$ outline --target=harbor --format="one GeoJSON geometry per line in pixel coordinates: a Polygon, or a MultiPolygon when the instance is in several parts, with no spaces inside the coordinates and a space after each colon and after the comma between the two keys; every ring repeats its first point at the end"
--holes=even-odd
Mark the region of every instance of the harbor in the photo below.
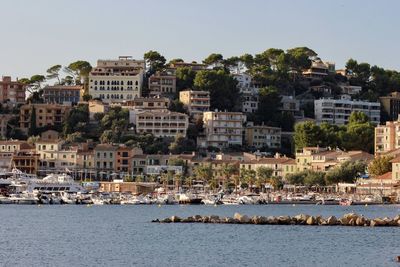
{"type": "Polygon", "coordinates": [[[334,193],[308,190],[282,190],[269,190],[265,192],[253,192],[239,188],[232,190],[210,190],[200,185],[189,188],[171,188],[156,182],[149,183],[145,182],[124,182],[118,179],[111,182],[78,182],[66,173],[55,174],[51,173],[41,178],[26,174],[14,168],[12,172],[0,179],[0,204],[34,204],[103,205],[208,205],[214,206],[219,205],[339,205],[343,206],[366,205],[382,205],[399,204],[399,199],[395,197],[387,197],[377,194],[361,194],[338,192],[334,193]]]}

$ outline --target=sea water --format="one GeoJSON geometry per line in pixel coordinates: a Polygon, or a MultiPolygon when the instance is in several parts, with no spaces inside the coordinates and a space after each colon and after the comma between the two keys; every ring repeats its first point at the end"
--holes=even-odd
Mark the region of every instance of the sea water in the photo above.
{"type": "Polygon", "coordinates": [[[334,215],[338,217],[349,212],[356,212],[370,218],[387,216],[392,217],[400,213],[400,206],[357,206],[271,205],[236,206],[191,206],[187,205],[157,206],[82,206],[70,205],[56,206],[0,205],[0,266],[400,266],[394,259],[400,254],[400,227],[377,228],[365,227],[269,225],[188,224],[167,224],[151,223],[151,219],[162,218],[177,215],[181,217],[199,214],[204,215],[232,216],[236,212],[249,215],[295,215],[301,213],[326,216],[334,215]]]}

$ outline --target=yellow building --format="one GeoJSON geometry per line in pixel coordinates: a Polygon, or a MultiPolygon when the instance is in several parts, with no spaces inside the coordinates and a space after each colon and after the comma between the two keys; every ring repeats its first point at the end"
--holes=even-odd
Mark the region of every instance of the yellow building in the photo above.
{"type": "Polygon", "coordinates": [[[187,129],[189,125],[188,119],[188,115],[182,113],[167,111],[169,110],[149,110],[136,114],[136,132],[139,134],[143,134],[148,133],[152,134],[156,137],[175,137],[178,135],[185,137],[187,133],[187,129]]]}
{"type": "Polygon", "coordinates": [[[209,111],[210,107],[210,92],[208,91],[202,91],[184,90],[186,91],[181,91],[179,94],[179,98],[180,102],[182,102],[190,115],[191,116],[197,119],[202,117],[204,112],[209,111]]]}
{"type": "Polygon", "coordinates": [[[31,126],[31,120],[32,112],[34,112],[36,119],[36,127],[38,128],[48,126],[61,126],[64,121],[67,117],[72,107],[68,105],[52,104],[27,104],[20,107],[20,130],[27,134],[31,126]]]}
{"type": "Polygon", "coordinates": [[[261,125],[259,126],[246,126],[245,131],[245,140],[248,145],[256,148],[260,148],[267,147],[273,149],[279,149],[281,146],[281,128],[261,125]]]}
{"type": "Polygon", "coordinates": [[[242,170],[244,169],[257,171],[258,168],[263,167],[267,168],[272,169],[272,176],[285,178],[288,174],[291,174],[296,172],[296,162],[294,159],[290,158],[277,156],[278,157],[270,158],[261,158],[248,161],[247,161],[240,163],[240,169],[242,170]]]}
{"type": "Polygon", "coordinates": [[[392,150],[400,148],[400,121],[398,120],[396,121],[387,121],[385,125],[378,125],[375,129],[374,143],[375,151],[375,155],[378,155],[383,154],[392,150]]]}

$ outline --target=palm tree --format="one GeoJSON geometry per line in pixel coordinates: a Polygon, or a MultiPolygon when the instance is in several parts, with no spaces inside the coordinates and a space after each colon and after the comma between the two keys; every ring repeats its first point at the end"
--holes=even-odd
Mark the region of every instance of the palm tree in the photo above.
{"type": "Polygon", "coordinates": [[[211,163],[207,165],[201,165],[197,166],[194,170],[196,177],[204,182],[209,183],[213,180],[214,176],[211,163]]]}
{"type": "Polygon", "coordinates": [[[242,168],[241,173],[241,180],[242,180],[248,184],[250,191],[251,192],[252,192],[252,188],[256,180],[256,171],[250,169],[246,169],[242,168]]]}
{"type": "Polygon", "coordinates": [[[232,164],[228,164],[224,166],[223,165],[222,172],[225,177],[224,184],[227,180],[228,182],[232,176],[238,172],[238,168],[237,165],[232,164]]]}
{"type": "Polygon", "coordinates": [[[258,167],[256,171],[257,173],[257,185],[260,189],[261,187],[263,188],[262,190],[263,192],[265,188],[266,187],[262,185],[264,185],[268,182],[273,173],[273,170],[270,168],[265,167],[261,166],[262,167],[258,167]]]}

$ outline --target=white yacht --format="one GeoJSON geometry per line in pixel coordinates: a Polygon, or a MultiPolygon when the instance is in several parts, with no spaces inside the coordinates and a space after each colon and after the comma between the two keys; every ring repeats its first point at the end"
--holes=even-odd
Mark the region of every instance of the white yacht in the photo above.
{"type": "Polygon", "coordinates": [[[82,186],[75,182],[72,177],[66,174],[50,174],[42,179],[27,179],[23,181],[26,183],[26,190],[29,192],[35,192],[33,191],[42,192],[50,192],[48,193],[57,192],[72,192],[70,193],[84,192],[85,190],[82,186]]]}

